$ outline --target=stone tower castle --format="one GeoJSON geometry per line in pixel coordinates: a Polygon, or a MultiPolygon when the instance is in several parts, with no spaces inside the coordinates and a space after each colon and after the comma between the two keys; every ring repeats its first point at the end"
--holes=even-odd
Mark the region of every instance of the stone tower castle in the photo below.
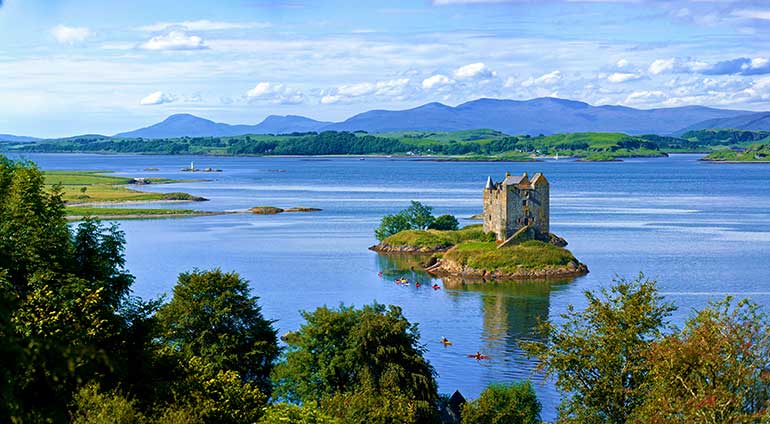
{"type": "Polygon", "coordinates": [[[529,180],[527,173],[519,176],[512,176],[508,172],[503,182],[495,183],[489,176],[483,195],[483,227],[485,232],[495,232],[498,242],[507,243],[530,239],[549,240],[549,184],[543,173],[537,173],[529,180]]]}

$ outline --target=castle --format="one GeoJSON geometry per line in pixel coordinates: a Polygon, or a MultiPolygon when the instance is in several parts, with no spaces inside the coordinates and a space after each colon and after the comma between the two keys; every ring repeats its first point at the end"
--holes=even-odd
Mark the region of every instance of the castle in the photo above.
{"type": "Polygon", "coordinates": [[[489,176],[483,195],[483,228],[485,232],[494,232],[498,242],[507,245],[530,239],[549,240],[549,184],[543,173],[535,173],[531,180],[526,173],[519,176],[512,176],[508,172],[503,182],[495,183],[489,176]]]}

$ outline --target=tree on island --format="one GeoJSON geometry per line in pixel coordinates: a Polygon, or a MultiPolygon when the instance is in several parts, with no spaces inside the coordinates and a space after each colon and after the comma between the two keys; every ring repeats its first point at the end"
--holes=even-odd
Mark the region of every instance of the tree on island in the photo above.
{"type": "Polygon", "coordinates": [[[445,230],[456,230],[459,224],[456,218],[451,215],[442,215],[437,218],[432,215],[433,208],[416,201],[411,201],[411,205],[407,208],[395,214],[383,216],[380,226],[375,231],[375,236],[380,241],[392,235],[402,231],[411,230],[424,230],[428,229],[445,230]]]}

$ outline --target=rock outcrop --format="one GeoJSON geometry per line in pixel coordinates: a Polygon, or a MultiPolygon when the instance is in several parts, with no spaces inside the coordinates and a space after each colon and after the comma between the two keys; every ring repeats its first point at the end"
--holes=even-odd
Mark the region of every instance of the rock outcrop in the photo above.
{"type": "Polygon", "coordinates": [[[513,272],[505,272],[497,270],[484,270],[471,268],[450,260],[444,259],[439,259],[436,263],[425,269],[426,272],[441,277],[447,276],[483,280],[543,280],[567,278],[571,278],[587,274],[589,271],[586,265],[574,260],[563,266],[552,266],[536,269],[522,268],[513,272]]]}

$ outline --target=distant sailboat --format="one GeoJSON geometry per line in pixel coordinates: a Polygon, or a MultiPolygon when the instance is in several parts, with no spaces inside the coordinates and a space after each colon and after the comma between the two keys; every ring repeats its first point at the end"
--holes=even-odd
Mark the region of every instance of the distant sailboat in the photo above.
{"type": "Polygon", "coordinates": [[[559,160],[559,155],[557,152],[555,156],[554,155],[554,160],[559,160]]]}

